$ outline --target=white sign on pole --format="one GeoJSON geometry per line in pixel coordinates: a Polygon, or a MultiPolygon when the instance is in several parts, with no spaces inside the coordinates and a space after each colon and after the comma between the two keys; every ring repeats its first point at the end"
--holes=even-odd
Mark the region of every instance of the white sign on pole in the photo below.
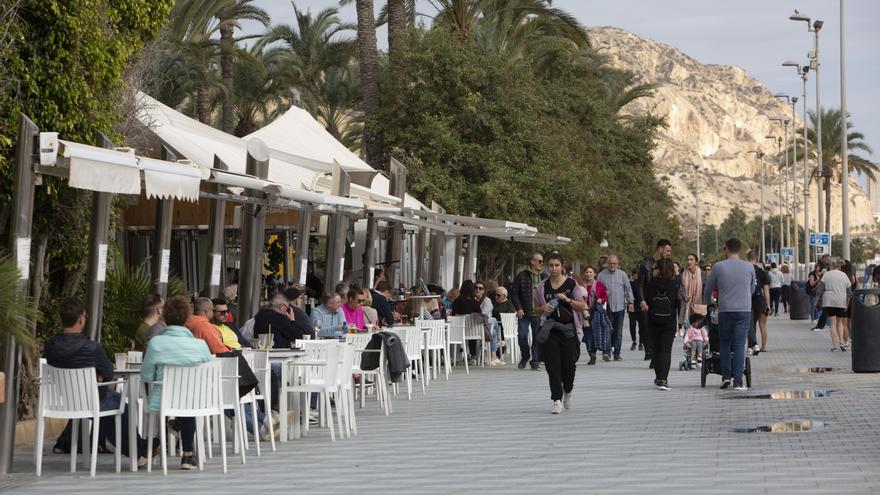
{"type": "Polygon", "coordinates": [[[17,266],[20,273],[20,279],[23,280],[29,279],[29,271],[31,247],[31,237],[25,238],[18,238],[16,244],[16,256],[17,266]]]}
{"type": "Polygon", "coordinates": [[[163,249],[162,252],[160,270],[159,279],[159,283],[167,283],[169,278],[170,258],[171,253],[170,249],[163,249]]]}
{"type": "Polygon", "coordinates": [[[219,286],[220,284],[221,267],[222,259],[222,254],[212,254],[212,266],[211,279],[210,286],[219,286]]]}
{"type": "Polygon", "coordinates": [[[105,282],[106,278],[107,259],[108,249],[108,244],[98,244],[98,263],[96,277],[96,281],[101,282],[105,282]]]}

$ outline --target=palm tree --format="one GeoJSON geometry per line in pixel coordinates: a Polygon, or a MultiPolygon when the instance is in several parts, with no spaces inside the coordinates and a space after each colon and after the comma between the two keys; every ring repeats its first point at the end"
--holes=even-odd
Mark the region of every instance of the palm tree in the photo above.
{"type": "Polygon", "coordinates": [[[378,169],[385,169],[383,154],[382,136],[376,129],[372,120],[376,118],[379,107],[379,73],[374,13],[372,0],[356,0],[357,22],[357,37],[360,78],[361,107],[364,115],[364,145],[366,160],[370,165],[378,169]]]}
{"type": "Polygon", "coordinates": [[[20,278],[18,268],[13,260],[7,257],[0,257],[0,341],[4,341],[11,336],[21,347],[30,348],[34,343],[34,339],[29,330],[29,323],[42,320],[42,315],[36,306],[21,300],[18,296],[18,283],[20,278]]]}
{"type": "Polygon", "coordinates": [[[266,60],[265,54],[256,46],[250,49],[246,54],[239,54],[234,75],[231,96],[231,102],[237,123],[234,129],[234,135],[241,137],[248,135],[258,129],[261,124],[283,111],[288,107],[283,96],[289,92],[288,86],[283,82],[284,78],[278,75],[282,69],[278,65],[266,60]]]}
{"type": "Polygon", "coordinates": [[[387,6],[388,18],[388,50],[390,62],[393,68],[399,65],[400,53],[404,40],[404,35],[407,28],[407,21],[406,4],[405,0],[388,0],[387,6]]]}
{"type": "MultiPolygon", "coordinates": [[[[831,109],[821,109],[819,116],[813,111],[808,112],[807,142],[808,158],[817,160],[817,136],[815,130],[821,117],[823,151],[822,162],[814,173],[816,177],[823,177],[825,192],[825,230],[830,232],[831,193],[830,189],[832,177],[839,179],[842,175],[841,139],[843,132],[841,109],[831,109]]],[[[879,166],[858,155],[850,153],[848,159],[850,173],[864,174],[873,179],[880,170],[879,166]]],[[[859,150],[869,154],[874,151],[863,141],[864,136],[861,132],[847,132],[847,146],[849,151],[859,150]]],[[[797,131],[797,137],[792,152],[797,160],[803,160],[803,127],[797,131]]],[[[848,117],[846,127],[848,131],[854,126],[848,117]]]]}
{"type": "Polygon", "coordinates": [[[360,114],[355,111],[359,97],[357,67],[354,63],[346,67],[332,67],[327,70],[316,94],[304,99],[304,106],[318,121],[322,123],[328,132],[352,151],[358,151],[361,147],[361,135],[363,131],[363,124],[360,114]]]}
{"type": "Polygon", "coordinates": [[[603,89],[608,107],[614,113],[619,113],[621,109],[631,102],[641,98],[652,97],[659,85],[655,83],[636,83],[636,78],[631,71],[626,71],[622,72],[618,71],[608,70],[603,78],[604,85],[603,89]]]}
{"type": "MultiPolygon", "coordinates": [[[[232,88],[234,83],[234,64],[236,56],[236,40],[234,36],[236,27],[240,29],[240,22],[246,20],[256,21],[267,27],[271,21],[267,12],[262,9],[251,4],[252,0],[225,0],[224,5],[217,12],[216,16],[219,22],[218,28],[220,35],[220,62],[221,78],[227,88],[232,88]]],[[[234,125],[232,97],[226,91],[223,95],[221,118],[221,128],[224,132],[232,133],[234,125]]],[[[200,0],[204,1],[214,1],[212,0],[200,0]]]]}

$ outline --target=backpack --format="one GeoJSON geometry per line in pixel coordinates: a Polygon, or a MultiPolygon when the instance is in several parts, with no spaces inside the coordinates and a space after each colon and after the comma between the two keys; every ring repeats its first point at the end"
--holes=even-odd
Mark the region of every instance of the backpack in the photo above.
{"type": "Polygon", "coordinates": [[[673,316],[673,308],[672,302],[668,295],[665,291],[658,291],[652,298],[649,305],[649,315],[654,318],[660,319],[661,318],[669,318],[673,316]]]}

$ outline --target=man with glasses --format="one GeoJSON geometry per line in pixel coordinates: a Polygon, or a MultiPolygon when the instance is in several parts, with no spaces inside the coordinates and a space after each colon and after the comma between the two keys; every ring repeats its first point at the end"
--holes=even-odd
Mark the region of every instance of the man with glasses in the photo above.
{"type": "Polygon", "coordinates": [[[601,271],[598,276],[598,280],[604,285],[608,293],[608,311],[612,325],[612,348],[614,361],[621,361],[622,331],[625,311],[634,312],[634,298],[629,278],[624,271],[618,270],[619,260],[616,255],[609,255],[607,269],[601,271]]]}
{"type": "Polygon", "coordinates": [[[524,369],[527,362],[531,364],[531,370],[539,370],[540,359],[537,340],[537,335],[540,329],[540,307],[544,304],[535,302],[535,289],[548,276],[542,272],[544,262],[542,253],[534,252],[529,259],[529,267],[518,274],[514,280],[510,297],[515,307],[518,320],[518,342],[521,352],[521,358],[518,364],[518,369],[524,369]],[[529,330],[531,326],[532,346],[529,346],[529,330]]]}
{"type": "Polygon", "coordinates": [[[192,316],[188,320],[186,325],[195,338],[204,340],[207,344],[211,353],[216,355],[228,352],[232,349],[224,342],[219,329],[211,323],[210,319],[213,318],[213,303],[211,299],[203,297],[199,297],[195,302],[192,316]]]}
{"type": "Polygon", "coordinates": [[[236,350],[242,347],[253,347],[227,322],[229,311],[227,300],[223,298],[212,299],[213,307],[213,315],[210,322],[219,330],[223,341],[230,349],[236,350]]]}

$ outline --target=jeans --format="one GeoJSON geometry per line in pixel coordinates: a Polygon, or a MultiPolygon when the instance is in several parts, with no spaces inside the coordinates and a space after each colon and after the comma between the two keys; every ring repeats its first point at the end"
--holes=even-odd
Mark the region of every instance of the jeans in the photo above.
{"type": "Polygon", "coordinates": [[[632,342],[636,343],[640,341],[637,337],[637,332],[639,321],[638,312],[633,312],[628,314],[629,329],[632,342]]]}
{"type": "Polygon", "coordinates": [[[734,385],[740,387],[743,383],[743,376],[745,353],[745,341],[749,326],[749,321],[752,317],[751,312],[722,312],[718,314],[719,336],[719,344],[720,362],[723,380],[733,379],[734,385]],[[731,361],[731,351],[734,355],[731,361]]]}
{"type": "MultiPolygon", "coordinates": [[[[118,444],[115,438],[115,418],[111,416],[100,418],[100,428],[99,443],[104,444],[107,440],[116,447],[120,448],[123,455],[129,456],[129,437],[128,433],[129,423],[129,409],[127,406],[121,416],[121,437],[118,444]]],[[[122,399],[120,393],[112,390],[106,393],[99,406],[101,411],[117,409],[122,399]]],[[[146,441],[136,435],[139,455],[146,453],[146,441]]]]}
{"type": "Polygon", "coordinates": [[[665,322],[650,321],[649,341],[652,349],[655,378],[659,380],[667,381],[671,362],[671,355],[672,347],[676,332],[676,320],[671,318],[665,322]]]}
{"type": "Polygon", "coordinates": [[[493,317],[487,318],[491,334],[490,349],[494,359],[497,349],[497,344],[499,336],[499,322],[493,317]]]}
{"type": "Polygon", "coordinates": [[[543,357],[551,391],[551,400],[561,400],[564,393],[572,392],[575,375],[576,363],[580,354],[580,344],[577,337],[567,338],[558,330],[551,330],[547,340],[543,345],[543,357]]]}
{"type": "Polygon", "coordinates": [[[777,288],[770,288],[770,294],[772,310],[774,315],[778,313],[779,306],[782,294],[782,288],[781,287],[777,288]]]}
{"type": "Polygon", "coordinates": [[[540,361],[539,346],[537,342],[537,335],[539,331],[539,326],[540,316],[534,315],[526,315],[518,319],[518,342],[521,352],[522,359],[531,359],[530,363],[532,367],[537,367],[540,361]],[[532,344],[530,349],[528,339],[530,325],[531,326],[532,344]]]}
{"type": "MultiPolygon", "coordinates": [[[[251,409],[250,404],[243,404],[241,407],[244,412],[245,425],[248,433],[253,434],[259,434],[253,431],[253,415],[251,409]]],[[[265,414],[261,411],[257,409],[257,419],[258,427],[262,427],[265,418],[265,414]]],[[[225,413],[226,417],[230,418],[234,418],[234,412],[231,410],[227,410],[225,413]]]]}
{"type": "Polygon", "coordinates": [[[619,357],[621,352],[622,340],[622,332],[625,313],[625,310],[614,312],[609,312],[609,316],[612,324],[612,330],[611,343],[613,347],[613,355],[619,357]]]}

